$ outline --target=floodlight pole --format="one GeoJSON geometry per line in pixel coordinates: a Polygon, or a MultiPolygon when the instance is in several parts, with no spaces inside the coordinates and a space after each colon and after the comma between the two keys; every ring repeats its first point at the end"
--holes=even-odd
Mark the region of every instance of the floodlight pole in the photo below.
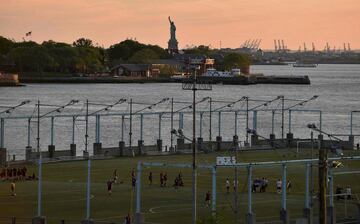
{"type": "Polygon", "coordinates": [[[174,147],[173,146],[174,136],[172,130],[173,130],[173,126],[174,110],[174,101],[172,97],[171,100],[171,138],[170,151],[173,151],[174,147]]]}
{"type": "Polygon", "coordinates": [[[196,192],[197,186],[197,179],[196,174],[197,176],[196,155],[196,91],[199,90],[212,90],[211,85],[204,84],[206,85],[203,86],[199,85],[197,88],[196,71],[195,69],[192,86],[187,84],[189,83],[183,83],[182,87],[184,91],[185,90],[192,90],[193,92],[192,113],[193,111],[193,128],[192,149],[192,170],[193,168],[192,175],[192,224],[196,224],[197,218],[197,209],[196,204],[197,206],[197,196],[196,192]]]}
{"type": "Polygon", "coordinates": [[[132,114],[133,116],[132,112],[132,108],[133,104],[132,99],[130,99],[130,118],[129,133],[129,148],[132,153],[132,154],[134,158],[135,154],[132,148],[132,114]]]}
{"type": "Polygon", "coordinates": [[[284,115],[285,107],[284,109],[285,105],[285,100],[284,96],[280,96],[281,100],[282,107],[281,110],[281,132],[282,142],[284,139],[284,115]]]}
{"type": "Polygon", "coordinates": [[[42,157],[40,149],[40,100],[38,100],[37,109],[38,110],[37,117],[37,143],[38,161],[38,209],[37,213],[38,217],[41,217],[42,201],[42,161],[42,157]]]}
{"type": "Polygon", "coordinates": [[[249,136],[249,134],[247,130],[249,129],[249,97],[247,96],[245,97],[246,101],[246,144],[248,144],[249,136]]]}
{"type": "Polygon", "coordinates": [[[212,142],[211,144],[212,138],[212,99],[210,96],[209,103],[210,105],[209,106],[210,110],[209,108],[209,139],[211,147],[212,147],[212,142]]]}
{"type": "Polygon", "coordinates": [[[88,152],[88,136],[89,138],[88,133],[88,125],[89,109],[89,103],[87,98],[86,103],[86,109],[85,124],[85,154],[89,153],[88,152]]]}
{"type": "Polygon", "coordinates": [[[192,106],[193,112],[193,133],[192,148],[193,160],[192,162],[193,172],[192,176],[193,174],[192,180],[193,178],[192,185],[193,207],[193,211],[192,218],[193,224],[196,224],[197,216],[197,207],[196,209],[197,203],[197,196],[196,192],[197,184],[197,179],[196,174],[197,176],[196,165],[196,101],[195,103],[196,99],[196,69],[195,71],[194,76],[193,89],[192,87],[193,95],[193,108],[192,106]]]}
{"type": "Polygon", "coordinates": [[[90,204],[91,178],[91,161],[90,156],[88,150],[88,126],[89,108],[89,103],[87,98],[86,103],[86,114],[85,121],[86,125],[85,134],[85,150],[84,154],[86,159],[87,157],[87,182],[86,201],[86,220],[89,220],[90,218],[90,204]]]}
{"type": "Polygon", "coordinates": [[[326,224],[327,222],[327,213],[326,209],[327,200],[326,202],[327,182],[327,150],[321,147],[321,142],[319,145],[319,207],[320,213],[319,220],[319,224],[326,224]]]}

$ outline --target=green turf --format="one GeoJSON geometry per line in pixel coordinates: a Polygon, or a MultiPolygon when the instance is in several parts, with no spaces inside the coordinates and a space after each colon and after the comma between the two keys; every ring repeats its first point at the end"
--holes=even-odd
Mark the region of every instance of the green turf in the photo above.
{"type": "MultiPolygon", "coordinates": [[[[136,167],[137,161],[177,163],[191,163],[191,155],[178,155],[174,156],[123,158],[92,161],[91,216],[94,220],[104,223],[121,223],[128,212],[133,213],[135,209],[135,195],[130,183],[131,178],[130,174],[132,169],[136,167]],[[107,195],[106,182],[112,175],[115,168],[118,172],[119,179],[125,183],[115,185],[111,196],[107,195]]],[[[87,162],[83,161],[43,164],[43,213],[47,218],[49,223],[59,223],[63,218],[66,223],[79,223],[85,216],[85,207],[87,162]]],[[[191,217],[191,169],[181,169],[184,178],[185,186],[176,190],[170,186],[163,188],[159,188],[159,172],[167,172],[169,178],[168,185],[172,185],[175,177],[180,169],[167,167],[155,168],[144,167],[142,179],[142,210],[146,222],[153,223],[190,223],[191,217]],[[148,185],[147,177],[150,169],[153,173],[154,181],[152,186],[148,185]]],[[[10,196],[10,182],[0,182],[0,223],[10,223],[10,219],[5,217],[17,217],[17,220],[29,221],[37,212],[37,181],[16,182],[16,197],[10,196]]],[[[275,192],[275,181],[281,177],[281,166],[272,167],[254,168],[253,178],[267,177],[270,181],[267,193],[253,193],[253,208],[257,221],[278,220],[279,216],[281,196],[275,192]]],[[[218,223],[234,223],[235,216],[233,210],[234,193],[226,194],[225,181],[227,177],[232,181],[234,177],[234,168],[218,168],[217,185],[217,214],[218,223]]],[[[288,177],[293,183],[292,191],[288,196],[287,206],[291,217],[301,217],[304,205],[305,171],[305,165],[292,165],[288,164],[288,177]]],[[[308,150],[297,157],[293,151],[257,151],[255,152],[242,152],[238,154],[238,161],[245,162],[298,159],[310,157],[308,150]]],[[[198,169],[198,214],[199,220],[211,218],[211,211],[204,206],[205,192],[211,189],[211,170],[198,169]]],[[[247,204],[247,176],[245,168],[240,168],[239,173],[239,218],[242,223],[245,219],[247,204]]],[[[360,174],[336,175],[334,186],[351,186],[353,193],[360,193],[360,174]]],[[[344,161],[344,166],[334,171],[347,171],[360,170],[360,161],[344,161]]],[[[198,163],[209,165],[215,163],[215,157],[219,154],[198,154],[198,163]]],[[[344,216],[344,202],[340,201],[336,205],[338,216],[344,216]]],[[[349,216],[354,216],[356,211],[354,202],[349,202],[347,212],[349,216]]],[[[28,167],[30,171],[37,173],[37,167],[33,165],[28,167]]],[[[317,179],[317,168],[314,168],[315,183],[317,179]]],[[[317,204],[315,203],[315,213],[317,213],[317,204]]],[[[360,154],[355,151],[350,154],[360,154]]]]}

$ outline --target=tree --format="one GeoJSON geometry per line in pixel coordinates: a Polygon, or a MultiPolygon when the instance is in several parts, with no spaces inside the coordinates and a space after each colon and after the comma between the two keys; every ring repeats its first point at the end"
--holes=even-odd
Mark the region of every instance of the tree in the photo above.
{"type": "Polygon", "coordinates": [[[240,68],[251,65],[250,64],[250,61],[249,57],[243,54],[233,53],[229,53],[224,56],[223,66],[222,67],[226,70],[230,70],[234,68],[240,68]]]}
{"type": "Polygon", "coordinates": [[[53,66],[54,60],[43,46],[34,46],[32,47],[19,47],[12,49],[9,53],[10,58],[14,61],[17,68],[21,71],[32,71],[43,72],[45,68],[50,68],[53,66]]]}
{"type": "MultiPolygon", "coordinates": [[[[168,58],[170,57],[166,50],[156,45],[146,45],[133,40],[126,40],[111,46],[110,47],[107,51],[107,55],[109,60],[109,64],[112,66],[116,65],[116,63],[120,61],[124,62],[128,62],[141,61],[139,57],[140,53],[141,54],[145,52],[138,53],[136,52],[138,52],[145,49],[151,50],[153,52],[151,54],[156,54],[156,57],[153,55],[152,58],[168,58]],[[138,55],[134,56],[136,54],[138,54],[138,55]]],[[[145,51],[147,55],[150,51],[145,51]]]]}
{"type": "Polygon", "coordinates": [[[0,36],[0,55],[6,55],[14,46],[14,42],[4,37],[0,36]]]}
{"type": "Polygon", "coordinates": [[[73,46],[78,47],[93,47],[93,43],[92,40],[85,38],[79,38],[79,39],[73,42],[73,46]]]}
{"type": "Polygon", "coordinates": [[[196,46],[192,48],[186,49],[183,51],[188,54],[203,55],[209,56],[212,52],[212,51],[209,46],[201,45],[197,46],[196,46]]]}
{"type": "Polygon", "coordinates": [[[155,59],[159,59],[159,57],[156,52],[150,49],[145,49],[147,48],[140,50],[133,54],[133,55],[129,60],[129,62],[136,63],[150,63],[151,60],[155,59]]]}
{"type": "Polygon", "coordinates": [[[67,72],[75,72],[76,70],[76,64],[78,60],[78,53],[76,49],[70,45],[65,43],[60,43],[51,40],[47,41],[43,41],[42,46],[46,48],[51,57],[54,59],[54,63],[52,68],[50,70],[52,71],[69,73],[67,72]]]}

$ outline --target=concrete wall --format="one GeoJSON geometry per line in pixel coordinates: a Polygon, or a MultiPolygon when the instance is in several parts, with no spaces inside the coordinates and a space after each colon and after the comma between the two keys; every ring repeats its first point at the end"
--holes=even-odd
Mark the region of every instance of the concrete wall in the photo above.
{"type": "MultiPolygon", "coordinates": [[[[312,146],[311,139],[305,139],[293,138],[293,135],[288,134],[286,140],[285,138],[283,142],[282,139],[271,139],[266,140],[264,139],[260,139],[258,136],[254,135],[251,136],[251,145],[254,146],[270,146],[272,145],[279,148],[283,148],[287,147],[292,148],[297,148],[297,142],[302,142],[299,144],[299,148],[311,148],[312,146]],[[304,142],[301,141],[306,141],[304,142]]],[[[321,147],[328,148],[335,143],[338,141],[334,141],[327,139],[324,140],[320,135],[318,139],[314,139],[314,148],[315,148],[319,147],[318,146],[317,140],[321,142],[321,147]]],[[[353,150],[354,148],[354,137],[349,135],[349,139],[347,141],[343,141],[339,142],[340,147],[345,150],[353,150]]]]}
{"type": "MultiPolygon", "coordinates": [[[[42,158],[52,158],[65,157],[76,156],[75,151],[73,150],[60,150],[56,151],[55,149],[52,153],[49,149],[48,151],[43,151],[41,152],[42,158]]],[[[34,148],[33,150],[30,146],[29,148],[26,148],[26,160],[34,160],[38,158],[38,154],[34,148]]]]}

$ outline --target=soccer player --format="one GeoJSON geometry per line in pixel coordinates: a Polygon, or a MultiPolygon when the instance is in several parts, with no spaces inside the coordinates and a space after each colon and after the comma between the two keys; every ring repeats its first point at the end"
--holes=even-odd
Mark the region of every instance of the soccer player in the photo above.
{"type": "Polygon", "coordinates": [[[287,184],[287,190],[289,194],[291,192],[292,184],[290,180],[289,180],[287,184]]]}
{"type": "Polygon", "coordinates": [[[276,187],[277,193],[279,193],[280,195],[282,188],[282,182],[279,178],[276,183],[276,187]]]}
{"type": "Polygon", "coordinates": [[[16,191],[15,193],[16,186],[15,181],[12,181],[11,184],[11,196],[16,196],[16,191]]]}
{"type": "Polygon", "coordinates": [[[125,216],[124,224],[131,224],[131,218],[130,214],[127,214],[126,218],[125,216]]]}
{"type": "Polygon", "coordinates": [[[149,184],[151,187],[153,179],[152,173],[150,170],[148,180],[149,180],[149,184]]]}
{"type": "Polygon", "coordinates": [[[166,187],[167,181],[167,173],[165,173],[163,177],[164,182],[163,185],[165,187],[166,187]]]}
{"type": "Polygon", "coordinates": [[[118,179],[117,170],[116,168],[113,173],[113,181],[116,185],[118,179]]]}
{"type": "Polygon", "coordinates": [[[233,187],[235,193],[236,190],[237,185],[238,187],[238,180],[237,182],[234,178],[233,183],[233,187]]]}
{"type": "Polygon", "coordinates": [[[108,194],[111,195],[112,193],[112,185],[113,183],[110,178],[109,181],[107,183],[108,194]]]}
{"type": "Polygon", "coordinates": [[[132,179],[132,186],[135,191],[136,183],[136,179],[134,176],[132,179]]]}
{"type": "Polygon", "coordinates": [[[163,174],[161,171],[160,176],[160,187],[163,187],[164,177],[163,178],[163,174]]]}
{"type": "Polygon", "coordinates": [[[227,194],[229,194],[230,182],[228,178],[226,180],[226,188],[227,194]]]}
{"type": "Polygon", "coordinates": [[[210,199],[211,195],[210,191],[207,191],[205,198],[205,204],[207,208],[210,207],[210,199]]]}

